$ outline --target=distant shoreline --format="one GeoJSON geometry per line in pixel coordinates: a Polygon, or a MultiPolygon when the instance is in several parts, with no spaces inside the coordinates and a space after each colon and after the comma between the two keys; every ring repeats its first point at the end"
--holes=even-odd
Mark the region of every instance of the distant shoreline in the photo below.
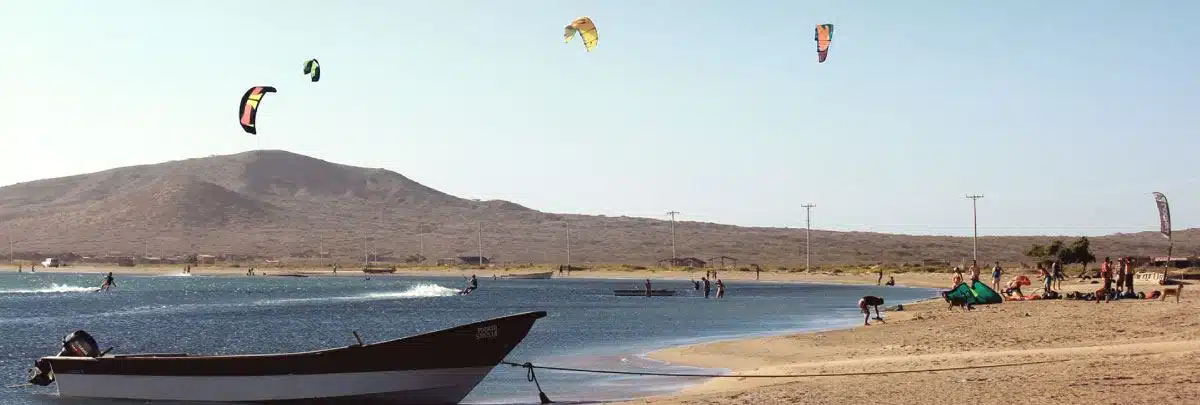
{"type": "MultiPolygon", "coordinates": [[[[715,270],[718,278],[726,282],[805,283],[859,285],[874,285],[878,278],[877,273],[828,272],[820,273],[763,271],[756,280],[754,271],[740,271],[733,269],[695,269],[690,271],[678,270],[639,269],[635,270],[579,270],[560,276],[558,272],[554,272],[553,278],[584,279],[643,280],[698,280],[705,275],[705,270],[715,270]]],[[[293,274],[328,277],[465,277],[474,274],[484,281],[495,275],[534,273],[548,271],[543,269],[518,269],[398,268],[395,273],[371,274],[362,272],[360,267],[340,268],[336,275],[328,267],[294,268],[255,267],[256,276],[265,273],[269,276],[293,274]]],[[[177,275],[183,273],[184,265],[127,267],[76,265],[67,267],[47,268],[38,267],[36,273],[65,273],[98,274],[110,272],[118,276],[155,275],[177,275]]],[[[896,287],[949,288],[951,275],[944,273],[890,273],[885,270],[884,283],[890,276],[895,277],[896,287]]],[[[192,268],[192,274],[198,276],[246,276],[249,267],[221,267],[204,266],[192,268]]],[[[16,273],[16,266],[1,266],[0,273],[16,273]]]]}

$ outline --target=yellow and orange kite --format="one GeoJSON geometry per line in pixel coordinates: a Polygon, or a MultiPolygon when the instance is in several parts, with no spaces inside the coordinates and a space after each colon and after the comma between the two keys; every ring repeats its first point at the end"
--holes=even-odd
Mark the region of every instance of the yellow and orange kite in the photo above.
{"type": "Polygon", "coordinates": [[[564,43],[569,42],[574,36],[578,32],[584,43],[586,49],[589,53],[596,45],[598,40],[598,34],[595,25],[589,17],[584,16],[576,19],[570,24],[564,27],[564,43]]]}

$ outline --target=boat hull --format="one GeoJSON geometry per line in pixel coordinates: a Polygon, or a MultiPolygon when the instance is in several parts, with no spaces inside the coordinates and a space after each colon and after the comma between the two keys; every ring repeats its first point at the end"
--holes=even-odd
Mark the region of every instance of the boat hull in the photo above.
{"type": "MultiPolygon", "coordinates": [[[[631,289],[629,290],[614,290],[614,295],[619,296],[646,296],[646,290],[641,290],[631,289]]],[[[672,296],[676,295],[676,291],[672,290],[651,290],[651,296],[672,296]]]]}
{"type": "Polygon", "coordinates": [[[298,353],[220,356],[192,356],[181,354],[143,354],[92,358],[55,356],[42,357],[52,371],[61,397],[205,402],[450,404],[459,403],[526,336],[536,320],[547,315],[540,311],[507,316],[385,342],[298,353]]]}
{"type": "Polygon", "coordinates": [[[514,274],[502,275],[501,278],[512,279],[551,279],[553,276],[553,272],[544,272],[542,273],[536,273],[514,274]]]}
{"type": "Polygon", "coordinates": [[[303,403],[312,403],[316,400],[332,403],[441,404],[458,404],[492,370],[491,366],[464,368],[301,375],[250,376],[159,376],[56,374],[59,393],[62,397],[206,402],[303,403]]]}

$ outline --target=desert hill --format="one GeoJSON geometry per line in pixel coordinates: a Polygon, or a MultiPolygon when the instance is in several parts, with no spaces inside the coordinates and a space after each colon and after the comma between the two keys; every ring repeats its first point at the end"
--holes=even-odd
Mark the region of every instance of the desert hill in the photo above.
{"type": "MultiPolygon", "coordinates": [[[[0,188],[0,230],[13,235],[17,252],[100,254],[111,253],[169,255],[190,253],[235,254],[276,257],[326,251],[339,258],[360,261],[366,248],[395,258],[422,252],[430,258],[477,254],[476,221],[481,221],[484,255],[511,262],[558,263],[564,260],[566,225],[570,221],[572,262],[649,264],[670,257],[670,222],[658,219],[555,214],[540,212],[511,202],[467,200],[443,193],[391,171],[342,165],[284,151],[268,150],[118,168],[100,172],[21,183],[0,188]]],[[[804,264],[804,233],[802,229],[751,227],[684,221],[676,223],[678,255],[705,259],[724,255],[749,263],[792,266],[804,264]]],[[[923,260],[958,261],[970,255],[970,238],[813,230],[813,264],[917,263],[923,260]]],[[[1163,255],[1166,242],[1156,231],[1091,238],[1095,255],[1163,255]]],[[[1021,261],[1030,244],[1073,237],[980,237],[980,258],[986,260],[1021,261]]],[[[1175,253],[1183,255],[1195,254],[1200,244],[1200,230],[1180,230],[1175,234],[1175,253]]]]}

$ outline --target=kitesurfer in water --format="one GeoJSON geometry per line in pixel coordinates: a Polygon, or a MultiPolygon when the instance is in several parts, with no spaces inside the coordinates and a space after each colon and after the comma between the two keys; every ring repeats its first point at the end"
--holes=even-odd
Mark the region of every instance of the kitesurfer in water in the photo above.
{"type": "Polygon", "coordinates": [[[101,286],[96,292],[103,291],[107,291],[116,286],[113,276],[112,272],[109,272],[105,277],[103,282],[101,286]]]}
{"type": "Polygon", "coordinates": [[[460,292],[460,295],[465,295],[470,293],[474,290],[478,288],[478,281],[476,275],[472,275],[469,280],[469,284],[467,288],[460,292]]]}

